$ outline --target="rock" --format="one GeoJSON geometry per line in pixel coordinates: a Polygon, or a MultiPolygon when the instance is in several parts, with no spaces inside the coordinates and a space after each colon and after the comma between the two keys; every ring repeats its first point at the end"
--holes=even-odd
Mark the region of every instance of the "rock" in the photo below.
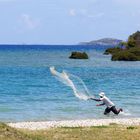
{"type": "Polygon", "coordinates": [[[109,48],[103,53],[106,54],[111,54],[112,56],[111,60],[114,61],[140,61],[140,32],[138,31],[134,33],[135,34],[130,35],[127,42],[123,42],[120,44],[121,45],[115,48],[109,48]],[[122,46],[125,46],[123,49],[122,46]]]}
{"type": "Polygon", "coordinates": [[[140,47],[140,31],[135,32],[134,34],[130,35],[128,39],[127,46],[128,48],[133,47],[140,47]]]}
{"type": "Polygon", "coordinates": [[[119,51],[112,54],[112,60],[114,61],[118,61],[116,60],[121,61],[140,61],[140,47],[134,47],[124,50],[119,51]]]}
{"type": "Polygon", "coordinates": [[[87,53],[83,52],[84,53],[78,52],[72,52],[70,57],[68,58],[75,59],[88,59],[88,57],[87,53]]]}

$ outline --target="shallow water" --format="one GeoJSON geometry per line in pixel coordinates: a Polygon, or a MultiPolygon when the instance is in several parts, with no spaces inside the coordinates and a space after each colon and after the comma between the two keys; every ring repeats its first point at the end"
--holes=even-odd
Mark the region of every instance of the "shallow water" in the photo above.
{"type": "Polygon", "coordinates": [[[28,48],[21,47],[20,49],[16,47],[12,49],[8,47],[4,48],[0,48],[0,121],[31,121],[46,120],[79,119],[97,118],[132,117],[140,117],[140,108],[139,110],[140,102],[140,62],[113,62],[110,60],[110,56],[103,55],[103,50],[93,48],[74,46],[68,46],[70,47],[63,46],[62,49],[50,46],[42,48],[39,46],[32,46],[33,48],[28,48]],[[60,71],[65,70],[70,73],[79,76],[84,82],[87,86],[91,94],[97,97],[100,91],[104,91],[109,98],[115,103],[117,107],[122,107],[125,112],[117,116],[112,115],[104,116],[103,113],[105,107],[97,107],[95,106],[97,102],[93,101],[86,101],[80,100],[74,96],[72,90],[68,87],[56,80],[51,74],[49,70],[49,66],[55,66],[59,72],[60,71]],[[90,59],[86,60],[77,60],[69,59],[68,57],[73,50],[85,50],[89,55],[90,59]]]}

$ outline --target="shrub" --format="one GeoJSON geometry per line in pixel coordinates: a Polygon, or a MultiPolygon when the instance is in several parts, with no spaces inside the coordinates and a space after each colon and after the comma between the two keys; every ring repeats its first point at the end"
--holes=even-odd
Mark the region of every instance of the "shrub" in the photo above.
{"type": "Polygon", "coordinates": [[[138,61],[139,59],[136,55],[128,51],[121,51],[112,55],[112,61],[138,61]]]}
{"type": "Polygon", "coordinates": [[[133,37],[130,36],[128,40],[127,45],[128,45],[127,48],[135,47],[136,46],[136,42],[133,37]]]}
{"type": "Polygon", "coordinates": [[[136,55],[136,56],[140,57],[140,47],[133,47],[135,48],[130,48],[128,51],[136,55]]]}
{"type": "Polygon", "coordinates": [[[122,50],[121,48],[117,47],[115,48],[110,48],[106,49],[106,51],[104,53],[105,55],[112,54],[116,53],[122,50]]]}
{"type": "Polygon", "coordinates": [[[129,126],[129,127],[126,128],[128,129],[132,129],[130,130],[136,129],[137,129],[137,128],[133,126],[129,126]]]}

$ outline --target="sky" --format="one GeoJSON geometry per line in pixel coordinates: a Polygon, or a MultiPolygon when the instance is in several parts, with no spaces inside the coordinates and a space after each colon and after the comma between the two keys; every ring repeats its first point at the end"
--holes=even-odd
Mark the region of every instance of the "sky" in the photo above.
{"type": "Polygon", "coordinates": [[[127,40],[128,36],[133,33],[140,29],[140,0],[0,0],[0,44],[60,44],[76,44],[80,42],[95,40],[103,38],[115,38],[124,40],[127,40]]]}

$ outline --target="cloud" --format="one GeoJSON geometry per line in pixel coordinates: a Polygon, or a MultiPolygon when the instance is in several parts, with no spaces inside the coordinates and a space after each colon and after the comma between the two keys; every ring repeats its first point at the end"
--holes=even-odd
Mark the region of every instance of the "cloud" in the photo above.
{"type": "Polygon", "coordinates": [[[89,11],[85,9],[81,9],[80,12],[81,15],[85,17],[92,18],[99,18],[105,15],[105,13],[101,12],[89,12],[89,11]]]}
{"type": "Polygon", "coordinates": [[[39,26],[40,22],[39,20],[33,19],[30,15],[26,14],[24,14],[21,16],[21,20],[24,25],[25,27],[26,25],[26,28],[30,29],[34,29],[39,26]]]}
{"type": "Polygon", "coordinates": [[[76,10],[74,9],[70,9],[69,14],[71,16],[76,16],[76,10]]]}
{"type": "Polygon", "coordinates": [[[76,9],[72,9],[69,11],[69,15],[72,16],[79,16],[89,18],[99,18],[104,16],[106,14],[102,12],[100,12],[96,13],[98,12],[95,13],[87,11],[89,10],[84,9],[74,10],[76,9]]]}

